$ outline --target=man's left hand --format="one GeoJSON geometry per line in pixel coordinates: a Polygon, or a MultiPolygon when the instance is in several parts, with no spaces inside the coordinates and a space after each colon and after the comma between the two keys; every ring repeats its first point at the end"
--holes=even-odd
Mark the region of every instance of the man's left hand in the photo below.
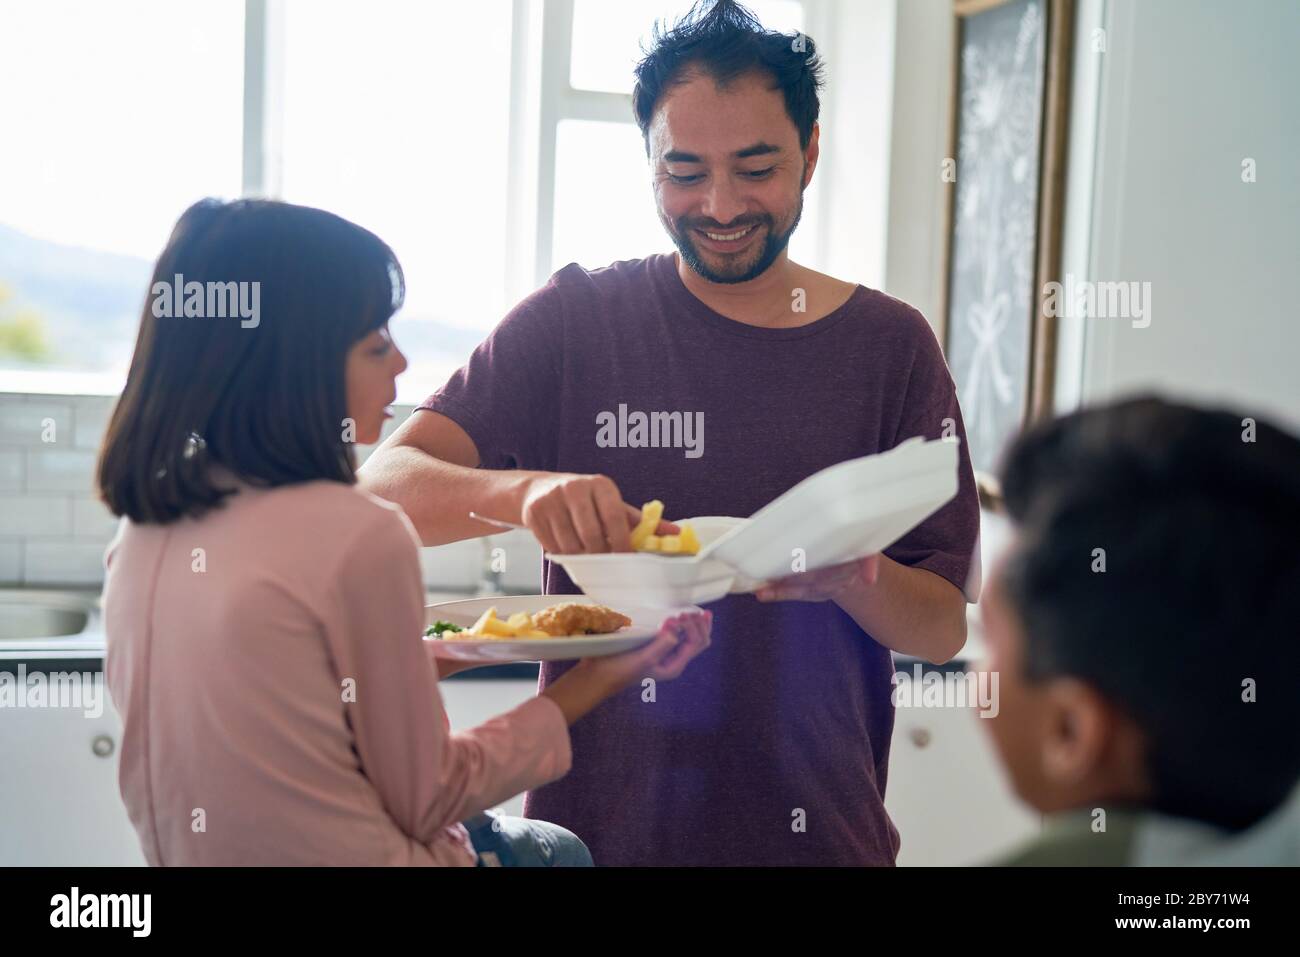
{"type": "Polygon", "coordinates": [[[818,570],[798,573],[764,584],[755,594],[760,601],[817,601],[834,600],[857,586],[874,584],[878,579],[880,564],[880,555],[876,554],[862,559],[818,570]]]}

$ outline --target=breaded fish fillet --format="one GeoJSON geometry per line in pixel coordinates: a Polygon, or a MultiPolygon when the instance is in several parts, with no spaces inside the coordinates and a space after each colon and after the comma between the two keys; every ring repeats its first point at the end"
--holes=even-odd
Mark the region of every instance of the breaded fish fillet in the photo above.
{"type": "Polygon", "coordinates": [[[632,624],[631,619],[605,606],[566,602],[551,606],[532,615],[534,626],[554,637],[571,635],[611,633],[632,624]]]}

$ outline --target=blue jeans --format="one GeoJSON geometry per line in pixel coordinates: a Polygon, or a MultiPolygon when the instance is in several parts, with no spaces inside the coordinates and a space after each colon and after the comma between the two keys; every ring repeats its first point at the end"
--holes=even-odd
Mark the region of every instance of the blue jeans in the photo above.
{"type": "Polygon", "coordinates": [[[479,858],[477,866],[534,867],[593,867],[593,860],[586,846],[576,835],[564,828],[547,822],[503,815],[495,811],[487,811],[463,821],[479,858]]]}

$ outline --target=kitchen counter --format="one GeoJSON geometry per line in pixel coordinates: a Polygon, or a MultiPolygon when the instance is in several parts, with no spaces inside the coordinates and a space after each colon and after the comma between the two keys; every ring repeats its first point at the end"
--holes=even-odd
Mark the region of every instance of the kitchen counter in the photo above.
{"type": "MultiPolygon", "coordinates": [[[[99,608],[99,593],[69,589],[59,594],[80,599],[92,607],[85,629],[73,635],[49,638],[12,638],[0,643],[0,670],[16,674],[19,663],[25,664],[27,671],[102,671],[104,664],[104,627],[99,608]]],[[[950,662],[935,664],[905,655],[893,655],[897,671],[911,672],[919,663],[923,671],[965,671],[968,665],[984,659],[984,636],[978,606],[966,605],[967,633],[966,644],[950,662]]],[[[537,664],[529,661],[478,668],[453,675],[445,680],[537,680],[537,664]]],[[[465,592],[429,592],[424,595],[427,604],[475,597],[465,592]]],[[[11,594],[22,593],[27,589],[2,589],[11,594]]]]}

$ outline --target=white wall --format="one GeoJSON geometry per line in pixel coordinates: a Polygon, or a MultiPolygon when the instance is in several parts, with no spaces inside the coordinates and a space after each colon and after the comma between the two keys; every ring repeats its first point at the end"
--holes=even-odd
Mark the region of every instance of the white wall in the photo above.
{"type": "MultiPolygon", "coordinates": [[[[1300,427],[1300,328],[1286,289],[1300,262],[1300,122],[1295,101],[1300,85],[1300,4],[1290,0],[1077,0],[1063,268],[1082,280],[1151,282],[1152,322],[1144,329],[1123,320],[1091,319],[1061,324],[1057,410],[1150,388],[1202,402],[1226,402],[1300,427]],[[1241,161],[1248,156],[1257,160],[1258,182],[1242,183],[1241,161]],[[1092,51],[1095,28],[1105,29],[1106,52],[1092,51]]],[[[937,326],[936,310],[943,282],[943,211],[947,187],[939,182],[938,165],[947,152],[952,17],[950,0],[906,0],[897,11],[885,291],[913,303],[937,326]]]]}
{"type": "Polygon", "coordinates": [[[884,291],[917,307],[938,331],[941,318],[937,313],[942,290],[945,206],[948,186],[940,180],[941,161],[950,154],[948,141],[953,21],[951,0],[905,0],[897,4],[893,69],[894,102],[891,119],[888,209],[884,291]]]}
{"type": "Polygon", "coordinates": [[[1091,273],[1096,279],[1152,282],[1152,322],[1146,329],[1123,322],[1095,320],[1087,324],[1082,371],[1082,399],[1092,401],[1152,387],[1201,401],[1230,402],[1249,414],[1270,414],[1300,428],[1300,330],[1291,292],[1300,258],[1300,111],[1295,102],[1300,86],[1300,5],[1292,0],[1144,0],[1140,3],[1109,0],[1105,10],[1108,50],[1102,58],[1090,248],[1091,273]],[[1241,162],[1247,156],[1257,160],[1257,183],[1242,183],[1241,162]]]}
{"type": "Polygon", "coordinates": [[[839,278],[877,288],[883,288],[887,234],[890,126],[893,108],[894,76],[893,42],[896,0],[819,0],[808,5],[807,31],[817,42],[826,62],[826,85],[822,95],[820,143],[821,156],[807,202],[817,201],[817,260],[808,264],[839,278]]]}

